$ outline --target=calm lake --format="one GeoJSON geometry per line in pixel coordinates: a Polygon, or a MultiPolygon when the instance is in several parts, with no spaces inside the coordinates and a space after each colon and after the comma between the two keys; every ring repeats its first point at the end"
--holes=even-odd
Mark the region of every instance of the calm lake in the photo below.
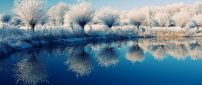
{"type": "Polygon", "coordinates": [[[17,52],[7,56],[0,56],[0,85],[202,85],[202,38],[161,38],[139,39],[108,42],[103,41],[98,43],[88,43],[76,44],[61,46],[52,46],[27,50],[25,51],[17,52]]]}

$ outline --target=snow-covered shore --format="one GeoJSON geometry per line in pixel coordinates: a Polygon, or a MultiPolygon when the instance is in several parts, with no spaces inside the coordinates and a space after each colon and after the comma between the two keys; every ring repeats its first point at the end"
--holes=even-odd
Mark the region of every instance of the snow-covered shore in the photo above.
{"type": "Polygon", "coordinates": [[[6,44],[1,44],[0,47],[0,55],[3,55],[17,51],[25,50],[27,49],[31,49],[36,47],[40,47],[52,45],[66,45],[79,44],[92,42],[107,41],[122,40],[130,39],[135,38],[139,38],[136,36],[137,37],[133,36],[135,37],[88,37],[72,38],[67,38],[61,39],[63,38],[52,40],[31,40],[27,41],[29,40],[16,41],[10,42],[6,44]]]}
{"type": "Polygon", "coordinates": [[[69,28],[57,27],[59,28],[42,28],[38,29],[34,32],[28,29],[16,28],[4,28],[0,29],[0,55],[7,54],[11,52],[27,49],[28,49],[41,46],[56,45],[62,45],[79,43],[92,42],[98,42],[102,40],[109,40],[130,39],[134,38],[151,37],[175,37],[196,36],[202,36],[200,31],[201,27],[197,32],[196,28],[189,29],[185,29],[177,27],[163,27],[165,28],[156,27],[150,28],[141,26],[139,30],[138,31],[136,27],[130,25],[126,26],[117,26],[113,27],[110,29],[103,26],[90,26],[94,28],[92,29],[87,26],[84,30],[84,34],[77,34],[80,32],[76,31],[74,31],[69,28]]]}

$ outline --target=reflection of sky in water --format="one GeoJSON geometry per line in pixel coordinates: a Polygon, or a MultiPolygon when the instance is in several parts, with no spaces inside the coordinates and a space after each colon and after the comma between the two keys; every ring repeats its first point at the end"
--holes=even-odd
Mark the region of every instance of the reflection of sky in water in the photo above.
{"type": "Polygon", "coordinates": [[[92,43],[84,45],[68,46],[64,47],[64,46],[49,47],[37,49],[33,49],[28,51],[20,52],[14,54],[9,57],[4,57],[0,59],[0,84],[3,85],[24,84],[24,85],[28,84],[35,85],[42,84],[44,85],[49,84],[53,85],[70,84],[72,85],[85,84],[101,85],[106,84],[119,84],[123,85],[128,84],[147,84],[145,85],[157,84],[161,85],[180,84],[186,85],[187,84],[202,84],[201,80],[202,76],[202,67],[201,69],[202,61],[202,39],[199,38],[195,39],[190,39],[181,38],[177,39],[143,39],[128,41],[118,41],[110,43],[92,43]]]}

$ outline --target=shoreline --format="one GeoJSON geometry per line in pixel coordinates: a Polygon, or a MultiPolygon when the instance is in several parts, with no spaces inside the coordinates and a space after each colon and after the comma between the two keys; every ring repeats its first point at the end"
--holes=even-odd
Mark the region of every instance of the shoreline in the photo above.
{"type": "Polygon", "coordinates": [[[30,49],[38,47],[43,47],[53,45],[74,45],[84,43],[90,43],[95,42],[106,41],[110,42],[111,41],[123,40],[134,39],[139,39],[144,37],[135,36],[137,37],[106,37],[108,38],[104,37],[89,37],[73,38],[60,39],[50,40],[36,40],[28,41],[24,40],[13,42],[9,44],[1,45],[0,48],[0,56],[2,56],[12,53],[19,51],[24,51],[22,50],[30,49]]]}
{"type": "Polygon", "coordinates": [[[7,45],[9,44],[5,45],[1,45],[0,52],[0,56],[3,56],[11,54],[17,52],[22,51],[27,49],[31,49],[39,47],[51,46],[64,45],[76,45],[86,43],[91,43],[106,42],[110,42],[122,40],[136,40],[141,39],[158,38],[156,39],[161,38],[161,39],[164,38],[170,38],[168,39],[175,38],[173,39],[178,38],[191,38],[196,36],[180,36],[182,37],[178,36],[177,37],[175,36],[166,36],[168,37],[162,36],[153,36],[147,37],[139,36],[135,36],[133,37],[88,37],[72,38],[57,39],[53,40],[38,40],[28,41],[24,40],[12,43],[13,44],[7,45]]]}
{"type": "MultiPolygon", "coordinates": [[[[49,36],[51,37],[46,37],[48,36],[44,34],[40,35],[41,34],[31,37],[26,37],[21,39],[17,39],[10,42],[11,41],[8,41],[2,44],[0,44],[0,56],[3,55],[8,54],[13,52],[18,51],[29,49],[37,47],[41,47],[51,45],[63,45],[76,44],[88,42],[94,42],[107,41],[122,40],[133,39],[148,38],[152,38],[157,37],[161,38],[176,37],[202,37],[202,33],[197,34],[193,35],[194,34],[190,35],[188,30],[187,33],[181,33],[181,35],[173,35],[179,33],[178,31],[170,30],[160,30],[156,31],[156,30],[151,29],[145,32],[138,32],[139,34],[134,33],[132,34],[128,34],[124,31],[120,31],[122,34],[122,32],[126,33],[126,35],[122,35],[116,34],[116,31],[113,35],[113,33],[114,32],[110,30],[107,32],[111,32],[112,34],[98,35],[97,36],[91,35],[80,37],[73,37],[65,35],[69,33],[67,33],[63,36],[56,37],[65,31],[63,30],[59,30],[59,32],[55,34],[50,34],[49,36]],[[169,34],[165,35],[163,35],[167,33],[169,34]],[[42,39],[41,37],[42,35],[42,39]],[[172,34],[173,33],[175,34],[172,34]],[[51,38],[52,37],[54,38],[51,38]]],[[[26,34],[31,35],[32,32],[29,33],[29,30],[27,34],[26,31],[27,30],[15,29],[9,29],[11,30],[4,29],[7,31],[11,31],[12,33],[12,30],[16,31],[16,30],[26,34]]],[[[14,36],[12,37],[19,36],[20,33],[17,34],[12,34],[16,36],[14,36]]],[[[39,32],[44,32],[44,30],[39,30],[39,32]]],[[[8,36],[10,35],[6,35],[4,36],[8,36]]],[[[20,37],[24,37],[22,36],[20,35],[20,37]]],[[[2,32],[4,31],[3,29],[2,32]]],[[[97,33],[99,33],[98,31],[97,33]]]]}

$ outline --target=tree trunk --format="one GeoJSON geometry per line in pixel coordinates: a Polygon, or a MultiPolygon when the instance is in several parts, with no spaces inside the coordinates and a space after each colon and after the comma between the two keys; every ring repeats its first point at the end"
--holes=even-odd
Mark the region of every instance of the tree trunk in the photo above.
{"type": "Polygon", "coordinates": [[[140,27],[140,25],[137,25],[138,30],[140,27]]]}
{"type": "Polygon", "coordinates": [[[35,32],[35,29],[34,29],[36,25],[37,24],[30,24],[32,31],[35,32]]]}
{"type": "Polygon", "coordinates": [[[200,25],[197,25],[197,33],[199,33],[199,31],[200,25]]]}

